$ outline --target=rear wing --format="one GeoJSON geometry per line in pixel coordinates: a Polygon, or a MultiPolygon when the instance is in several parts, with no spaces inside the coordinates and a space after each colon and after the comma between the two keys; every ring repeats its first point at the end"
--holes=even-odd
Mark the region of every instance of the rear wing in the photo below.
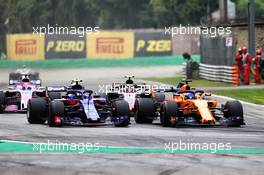
{"type": "Polygon", "coordinates": [[[65,86],[49,86],[45,88],[47,89],[46,90],[49,92],[66,92],[69,88],[65,86]]]}
{"type": "Polygon", "coordinates": [[[19,70],[15,71],[17,72],[13,72],[9,73],[9,85],[14,85],[21,81],[21,80],[23,76],[28,78],[30,82],[34,84],[41,85],[42,82],[41,81],[39,77],[39,73],[37,72],[33,72],[30,70],[26,69],[23,69],[19,70]]]}
{"type": "MultiPolygon", "coordinates": [[[[15,85],[21,81],[19,80],[11,80],[13,79],[9,80],[9,85],[15,85]]],[[[41,80],[30,80],[30,82],[37,85],[41,85],[41,80]]]]}

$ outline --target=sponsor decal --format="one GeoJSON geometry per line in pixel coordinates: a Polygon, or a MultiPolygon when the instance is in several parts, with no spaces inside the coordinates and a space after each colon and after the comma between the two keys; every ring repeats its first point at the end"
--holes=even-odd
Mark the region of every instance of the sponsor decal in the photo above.
{"type": "Polygon", "coordinates": [[[34,39],[27,39],[25,40],[17,40],[15,44],[15,51],[16,55],[35,55],[37,51],[37,41],[34,39]]]}
{"type": "Polygon", "coordinates": [[[43,60],[44,58],[44,37],[41,37],[37,35],[31,34],[10,34],[8,35],[7,36],[7,53],[8,59],[13,60],[43,60]]]}
{"type": "Polygon", "coordinates": [[[134,33],[132,32],[101,32],[97,34],[88,34],[87,37],[87,58],[100,59],[121,59],[132,58],[134,55],[134,33]]]}
{"type": "Polygon", "coordinates": [[[135,56],[152,56],[171,55],[172,53],[172,41],[170,36],[164,35],[164,33],[162,32],[153,32],[149,33],[143,32],[136,32],[135,35],[135,56]]]}
{"type": "Polygon", "coordinates": [[[81,37],[77,35],[69,35],[71,34],[66,35],[60,34],[56,34],[58,35],[46,35],[46,41],[45,50],[46,54],[45,54],[47,59],[58,58],[85,58],[86,54],[86,41],[85,37],[81,37]]]}
{"type": "Polygon", "coordinates": [[[124,52],[124,38],[118,37],[109,37],[107,38],[97,38],[96,41],[96,53],[101,54],[99,53],[114,54],[123,54],[124,52]]]}

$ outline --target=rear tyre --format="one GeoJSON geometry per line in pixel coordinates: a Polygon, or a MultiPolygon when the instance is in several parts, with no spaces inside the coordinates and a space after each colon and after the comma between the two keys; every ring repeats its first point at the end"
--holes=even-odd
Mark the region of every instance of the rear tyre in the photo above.
{"type": "Polygon", "coordinates": [[[49,107],[48,125],[51,127],[62,126],[62,123],[56,123],[55,118],[56,117],[60,117],[61,119],[64,115],[64,103],[60,101],[55,101],[57,100],[50,102],[49,107]]]}
{"type": "Polygon", "coordinates": [[[153,122],[154,114],[155,116],[154,105],[153,100],[150,98],[137,98],[135,104],[135,119],[136,123],[151,123],[153,122]]]}
{"type": "Polygon", "coordinates": [[[113,92],[107,94],[107,99],[108,101],[112,101],[120,99],[120,94],[113,92]]]}
{"type": "Polygon", "coordinates": [[[157,93],[155,99],[158,100],[156,101],[160,103],[164,101],[165,99],[165,94],[161,93],[157,93]]]}
{"type": "Polygon", "coordinates": [[[21,75],[22,74],[16,73],[10,73],[9,76],[9,81],[12,80],[19,80],[21,75]]]}
{"type": "Polygon", "coordinates": [[[30,79],[33,80],[39,80],[40,78],[39,77],[39,73],[37,72],[30,74],[30,79]]]}
{"type": "Polygon", "coordinates": [[[163,103],[161,108],[161,112],[160,121],[162,126],[165,127],[176,125],[176,123],[173,123],[170,121],[171,117],[177,117],[178,115],[178,104],[175,102],[171,101],[167,101],[163,103]]]}
{"type": "Polygon", "coordinates": [[[225,109],[224,116],[226,118],[231,118],[232,116],[232,124],[230,125],[237,126],[242,126],[240,125],[244,124],[243,109],[242,104],[238,101],[227,101],[225,105],[225,109]]]}
{"type": "Polygon", "coordinates": [[[47,107],[46,100],[43,98],[33,98],[28,101],[28,104],[27,109],[28,107],[27,114],[27,119],[30,124],[44,124],[47,118],[47,107]]]}
{"type": "Polygon", "coordinates": [[[129,105],[127,101],[123,100],[118,100],[114,102],[113,103],[113,115],[116,117],[124,117],[123,120],[120,120],[114,123],[116,125],[114,126],[121,127],[125,127],[129,125],[130,119],[130,114],[129,105]]]}
{"type": "Polygon", "coordinates": [[[52,101],[56,99],[61,99],[61,93],[57,92],[48,92],[48,94],[50,101],[52,101]]]}
{"type": "Polygon", "coordinates": [[[5,95],[3,91],[0,91],[0,113],[3,113],[4,109],[5,99],[5,95]]]}

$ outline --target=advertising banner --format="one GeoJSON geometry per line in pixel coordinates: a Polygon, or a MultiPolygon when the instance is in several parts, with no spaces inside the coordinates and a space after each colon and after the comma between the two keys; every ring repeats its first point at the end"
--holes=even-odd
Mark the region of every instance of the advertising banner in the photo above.
{"type": "Polygon", "coordinates": [[[87,58],[102,59],[123,59],[132,58],[134,53],[134,33],[132,32],[99,32],[101,33],[93,34],[88,34],[87,37],[87,58]]]}
{"type": "Polygon", "coordinates": [[[31,60],[29,61],[36,60],[44,60],[44,36],[42,36],[42,37],[36,34],[11,34],[7,35],[7,55],[8,59],[13,60],[18,60],[16,61],[23,60],[31,60]]]}
{"type": "Polygon", "coordinates": [[[134,45],[135,51],[135,56],[155,56],[172,55],[172,43],[171,36],[169,35],[165,35],[164,32],[135,32],[135,47],[134,45]]]}
{"type": "Polygon", "coordinates": [[[85,58],[86,56],[86,39],[84,35],[84,37],[78,36],[80,35],[60,34],[56,34],[52,35],[46,35],[45,38],[45,55],[46,59],[59,58],[85,58]]]}

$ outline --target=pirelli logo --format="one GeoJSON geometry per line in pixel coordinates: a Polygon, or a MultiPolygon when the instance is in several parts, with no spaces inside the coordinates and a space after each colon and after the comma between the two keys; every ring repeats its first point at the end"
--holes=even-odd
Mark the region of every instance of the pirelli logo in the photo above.
{"type": "Polygon", "coordinates": [[[22,60],[44,60],[45,56],[44,51],[44,44],[45,38],[38,35],[32,34],[8,34],[7,37],[7,53],[8,59],[13,60],[21,61],[22,60]]]}
{"type": "Polygon", "coordinates": [[[123,54],[124,52],[124,38],[116,37],[107,37],[105,38],[97,38],[96,41],[96,53],[113,54],[123,54]]]}
{"type": "Polygon", "coordinates": [[[16,55],[35,55],[37,51],[37,41],[34,39],[26,39],[24,40],[17,40],[15,44],[15,51],[16,55]]]}
{"type": "Polygon", "coordinates": [[[133,58],[134,52],[134,33],[132,32],[100,32],[98,35],[88,34],[87,39],[87,50],[87,58],[96,59],[126,59],[133,58]]]}

